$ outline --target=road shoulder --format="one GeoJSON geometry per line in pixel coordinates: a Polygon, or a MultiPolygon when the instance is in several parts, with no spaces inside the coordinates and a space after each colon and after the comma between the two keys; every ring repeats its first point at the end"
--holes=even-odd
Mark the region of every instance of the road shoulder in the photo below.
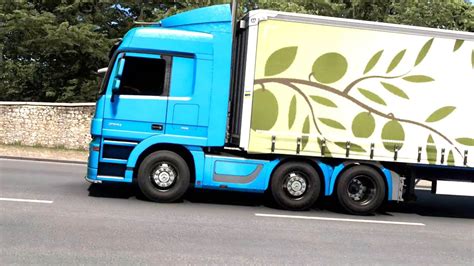
{"type": "Polygon", "coordinates": [[[43,161],[65,162],[72,163],[87,163],[88,153],[89,152],[81,150],[71,150],[55,148],[35,147],[24,146],[16,145],[0,145],[0,158],[15,159],[23,159],[43,161]]]}

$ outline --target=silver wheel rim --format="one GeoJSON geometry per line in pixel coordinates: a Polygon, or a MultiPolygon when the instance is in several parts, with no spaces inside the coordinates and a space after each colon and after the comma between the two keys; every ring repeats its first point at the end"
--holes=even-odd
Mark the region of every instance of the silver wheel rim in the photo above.
{"type": "Polygon", "coordinates": [[[173,186],[177,178],[177,172],[176,170],[170,163],[166,162],[161,162],[157,164],[157,165],[154,169],[151,174],[151,179],[154,185],[158,188],[162,190],[166,190],[173,186]]]}
{"type": "Polygon", "coordinates": [[[301,197],[306,192],[307,188],[307,182],[305,177],[304,174],[297,172],[290,172],[287,176],[285,181],[284,184],[284,188],[289,195],[296,198],[301,197]]]}

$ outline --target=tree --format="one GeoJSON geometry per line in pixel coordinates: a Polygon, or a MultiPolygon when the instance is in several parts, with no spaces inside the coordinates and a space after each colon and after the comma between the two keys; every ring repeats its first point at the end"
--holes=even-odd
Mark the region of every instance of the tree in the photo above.
{"type": "MultiPolygon", "coordinates": [[[[94,71],[107,63],[107,53],[112,42],[105,33],[102,33],[97,25],[88,22],[74,23],[58,19],[58,15],[63,15],[60,9],[56,14],[48,11],[51,6],[47,5],[43,8],[37,8],[34,1],[31,2],[17,3],[15,9],[0,14],[0,21],[3,25],[0,30],[0,36],[2,40],[2,56],[0,88],[0,100],[56,101],[87,101],[92,100],[98,87],[94,82],[95,78],[94,71]]],[[[2,6],[3,11],[9,8],[7,4],[2,6]]]]}
{"type": "MultiPolygon", "coordinates": [[[[97,92],[96,70],[107,65],[107,55],[110,48],[117,38],[121,37],[134,25],[134,21],[158,21],[179,12],[210,5],[228,3],[229,0],[95,0],[2,0],[0,6],[0,100],[53,101],[77,102],[94,100],[97,92]]],[[[441,3],[437,1],[330,0],[244,0],[239,2],[241,14],[256,8],[261,8],[302,13],[424,26],[458,30],[474,31],[474,7],[460,0],[441,3]]]]}

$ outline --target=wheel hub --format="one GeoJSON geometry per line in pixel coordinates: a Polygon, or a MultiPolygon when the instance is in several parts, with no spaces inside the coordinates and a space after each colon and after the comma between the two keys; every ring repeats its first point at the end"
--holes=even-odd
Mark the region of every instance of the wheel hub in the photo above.
{"type": "Polygon", "coordinates": [[[306,180],[297,174],[295,173],[290,173],[289,178],[286,184],[286,188],[289,194],[296,197],[303,195],[306,190],[307,186],[306,180]]]}
{"type": "Polygon", "coordinates": [[[348,190],[349,197],[353,199],[355,201],[360,201],[368,197],[367,193],[368,191],[367,185],[362,182],[357,178],[354,178],[349,185],[348,190]]]}
{"type": "Polygon", "coordinates": [[[167,163],[162,163],[158,165],[158,166],[155,170],[152,177],[153,180],[158,187],[161,188],[165,189],[171,187],[174,182],[176,178],[176,172],[172,166],[167,163]]]}

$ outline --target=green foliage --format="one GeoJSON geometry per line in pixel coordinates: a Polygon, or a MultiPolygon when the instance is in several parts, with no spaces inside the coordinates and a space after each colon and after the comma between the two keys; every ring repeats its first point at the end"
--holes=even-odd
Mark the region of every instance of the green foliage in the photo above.
{"type": "MultiPolygon", "coordinates": [[[[67,102],[90,101],[94,99],[97,91],[95,71],[99,68],[107,65],[107,53],[113,41],[108,38],[106,30],[100,30],[99,26],[86,19],[82,23],[77,22],[78,18],[70,22],[62,18],[66,16],[65,9],[54,5],[52,0],[40,6],[39,1],[12,2],[14,9],[9,5],[0,5],[0,19],[4,26],[0,28],[0,37],[2,41],[2,55],[0,67],[1,76],[0,85],[0,100],[55,101],[67,102]]],[[[76,13],[83,12],[78,8],[76,13]]],[[[73,4],[79,8],[80,4],[73,4]]]]}
{"type": "MultiPolygon", "coordinates": [[[[156,21],[179,12],[210,5],[228,3],[229,0],[105,0],[90,0],[86,1],[72,0],[1,0],[0,8],[0,100],[37,101],[62,101],[67,102],[94,101],[98,88],[96,70],[108,64],[107,54],[112,44],[132,27],[134,21],[156,21]]],[[[351,1],[329,0],[241,0],[239,11],[241,15],[250,10],[258,8],[327,16],[350,18],[467,31],[474,32],[474,7],[461,1],[413,1],[355,0],[351,1]]],[[[370,71],[380,59],[381,52],[371,59],[363,74],[370,71]]],[[[429,48],[426,43],[415,63],[420,64],[429,48]]],[[[274,74],[283,69],[284,65],[280,65],[280,69],[269,69],[269,74],[274,74]]],[[[455,44],[453,50],[461,49],[462,41],[458,40],[455,44]]],[[[470,57],[474,69],[474,51],[470,57]]],[[[330,80],[322,80],[327,83],[337,79],[334,77],[330,80]]],[[[341,70],[335,75],[341,79],[341,70]]],[[[290,59],[293,54],[288,53],[290,59]]]]}
{"type": "Polygon", "coordinates": [[[467,31],[474,32],[474,8],[471,4],[459,1],[389,1],[392,2],[389,14],[384,21],[391,23],[412,25],[455,30],[467,31]]]}

